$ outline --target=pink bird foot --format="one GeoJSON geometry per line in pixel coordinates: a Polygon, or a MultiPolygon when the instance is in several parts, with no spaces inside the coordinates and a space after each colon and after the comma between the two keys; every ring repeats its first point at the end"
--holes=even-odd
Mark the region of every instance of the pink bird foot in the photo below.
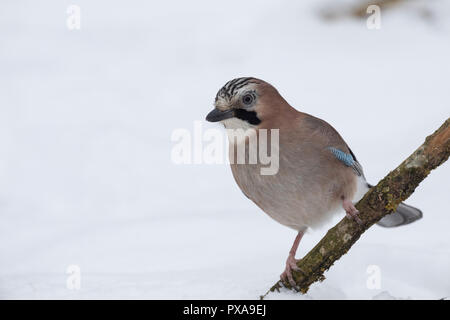
{"type": "Polygon", "coordinates": [[[351,219],[353,219],[361,226],[365,225],[364,224],[362,220],[358,217],[359,212],[355,207],[353,203],[349,200],[345,199],[344,201],[343,199],[343,207],[346,212],[346,216],[351,219]]]}
{"type": "Polygon", "coordinates": [[[297,285],[292,275],[292,271],[300,272],[304,272],[297,265],[298,260],[292,255],[289,255],[286,262],[286,266],[284,272],[280,275],[280,279],[284,282],[288,282],[293,288],[297,285]]]}
{"type": "Polygon", "coordinates": [[[297,265],[298,260],[295,259],[295,255],[299,245],[301,239],[304,233],[305,230],[299,231],[295,239],[292,247],[289,253],[288,257],[286,261],[286,266],[284,271],[280,276],[281,280],[286,283],[287,281],[292,287],[296,287],[296,283],[292,275],[292,271],[300,272],[304,273],[297,265]]]}

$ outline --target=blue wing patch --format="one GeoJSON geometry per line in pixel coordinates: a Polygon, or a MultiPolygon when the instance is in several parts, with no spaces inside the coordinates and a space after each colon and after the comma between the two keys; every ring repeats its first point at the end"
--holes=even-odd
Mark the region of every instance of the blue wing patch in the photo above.
{"type": "Polygon", "coordinates": [[[335,157],[337,159],[343,163],[345,165],[352,168],[358,176],[363,176],[363,172],[361,166],[351,153],[347,153],[341,150],[334,147],[328,147],[327,149],[331,151],[335,157]]]}
{"type": "Polygon", "coordinates": [[[328,147],[328,148],[333,154],[336,158],[345,164],[345,165],[350,167],[353,166],[354,162],[353,158],[351,155],[351,154],[343,152],[342,150],[332,147],[328,147]]]}

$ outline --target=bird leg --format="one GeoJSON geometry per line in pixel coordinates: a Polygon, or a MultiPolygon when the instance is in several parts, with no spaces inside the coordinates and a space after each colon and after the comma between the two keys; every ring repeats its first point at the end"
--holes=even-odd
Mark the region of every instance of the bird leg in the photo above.
{"type": "Polygon", "coordinates": [[[284,272],[280,275],[281,280],[285,282],[289,282],[290,285],[294,287],[296,286],[296,282],[294,280],[292,275],[292,271],[302,272],[304,273],[297,265],[298,260],[295,259],[295,255],[299,245],[300,241],[304,234],[304,231],[299,231],[295,239],[286,261],[286,266],[284,272]]]}
{"type": "Polygon", "coordinates": [[[347,200],[349,199],[344,199],[343,202],[343,207],[346,212],[346,216],[351,219],[353,219],[361,226],[364,224],[360,218],[358,217],[359,211],[357,210],[352,202],[353,201],[347,200]]]}

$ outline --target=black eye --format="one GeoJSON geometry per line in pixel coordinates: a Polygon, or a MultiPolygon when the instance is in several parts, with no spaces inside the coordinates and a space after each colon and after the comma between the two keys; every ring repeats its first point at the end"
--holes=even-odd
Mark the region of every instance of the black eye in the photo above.
{"type": "Polygon", "coordinates": [[[251,105],[253,103],[254,99],[253,95],[251,94],[247,94],[243,96],[242,101],[244,104],[245,105],[251,105]]]}

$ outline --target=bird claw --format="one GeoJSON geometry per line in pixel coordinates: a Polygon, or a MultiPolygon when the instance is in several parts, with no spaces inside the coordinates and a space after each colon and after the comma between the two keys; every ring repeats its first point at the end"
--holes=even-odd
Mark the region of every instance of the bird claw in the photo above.
{"type": "Polygon", "coordinates": [[[292,287],[295,287],[296,285],[296,283],[293,278],[291,272],[284,271],[281,275],[280,278],[284,283],[288,282],[292,287]]]}
{"type": "Polygon", "coordinates": [[[296,260],[293,256],[290,255],[287,260],[286,263],[286,267],[284,271],[280,276],[280,278],[283,282],[288,283],[293,287],[294,287],[298,286],[294,279],[292,273],[292,271],[296,272],[300,272],[304,273],[302,269],[298,267],[297,262],[300,260],[296,260]]]}
{"type": "Polygon", "coordinates": [[[357,210],[351,201],[345,200],[343,203],[343,207],[346,212],[346,214],[347,218],[355,220],[360,226],[363,226],[364,224],[362,220],[358,216],[360,212],[357,210]]]}
{"type": "Polygon", "coordinates": [[[358,211],[354,213],[349,213],[347,212],[346,214],[347,218],[355,220],[360,226],[363,226],[364,224],[362,220],[358,217],[359,211],[358,211]]]}

